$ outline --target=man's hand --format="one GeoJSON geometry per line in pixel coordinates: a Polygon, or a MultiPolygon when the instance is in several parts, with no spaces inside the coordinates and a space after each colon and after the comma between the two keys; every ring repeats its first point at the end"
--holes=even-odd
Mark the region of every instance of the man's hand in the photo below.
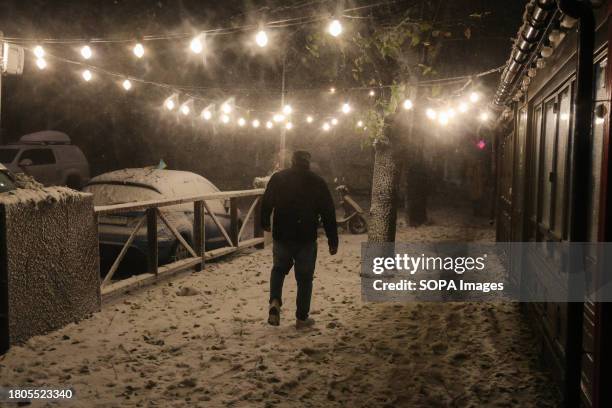
{"type": "Polygon", "coordinates": [[[336,254],[338,250],[338,245],[334,245],[336,246],[330,244],[329,247],[329,252],[332,256],[336,254]]]}

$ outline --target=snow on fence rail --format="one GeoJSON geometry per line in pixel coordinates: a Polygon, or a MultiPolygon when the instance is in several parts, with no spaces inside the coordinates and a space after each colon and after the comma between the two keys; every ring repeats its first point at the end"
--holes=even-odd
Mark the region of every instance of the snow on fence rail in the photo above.
{"type": "Polygon", "coordinates": [[[170,277],[189,268],[195,267],[198,272],[204,269],[205,261],[234,252],[240,249],[254,246],[262,249],[264,242],[263,232],[259,221],[261,200],[264,189],[219,192],[177,199],[152,200],[93,207],[97,218],[102,215],[115,215],[125,213],[144,212],[132,230],[101,284],[101,290],[103,299],[170,277]],[[112,278],[127,253],[138,233],[146,223],[147,247],[146,251],[147,265],[147,273],[112,283],[112,278]],[[158,266],[158,218],[191,256],[162,266],[158,266]],[[160,208],[193,202],[194,209],[192,245],[185,240],[171,220],[160,208]],[[223,236],[227,246],[212,250],[205,251],[206,234],[205,217],[209,216],[223,236]],[[213,200],[229,200],[229,211],[230,223],[228,231],[219,220],[218,215],[211,210],[207,202],[213,200]],[[254,197],[254,199],[240,225],[237,199],[254,197]],[[253,238],[244,240],[241,239],[251,217],[253,217],[253,238]]]}

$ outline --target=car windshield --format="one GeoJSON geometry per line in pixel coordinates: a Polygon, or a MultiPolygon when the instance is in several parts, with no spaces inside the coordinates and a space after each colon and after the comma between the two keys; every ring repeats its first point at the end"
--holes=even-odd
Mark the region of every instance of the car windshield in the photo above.
{"type": "Polygon", "coordinates": [[[9,164],[13,162],[19,150],[20,149],[10,148],[1,148],[0,151],[0,163],[7,164],[9,164]]]}
{"type": "Polygon", "coordinates": [[[0,172],[0,193],[10,191],[15,189],[15,185],[13,182],[5,172],[1,171],[0,172]]]}
{"type": "Polygon", "coordinates": [[[94,197],[94,204],[95,206],[119,204],[133,202],[152,200],[163,198],[161,194],[153,190],[139,186],[112,184],[92,184],[85,187],[83,191],[92,193],[94,197]]]}

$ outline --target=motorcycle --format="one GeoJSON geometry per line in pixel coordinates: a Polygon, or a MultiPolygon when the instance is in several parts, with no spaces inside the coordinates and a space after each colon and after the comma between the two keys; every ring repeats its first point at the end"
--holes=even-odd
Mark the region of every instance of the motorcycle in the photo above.
{"type": "Polygon", "coordinates": [[[335,189],[338,193],[340,198],[339,202],[344,210],[344,217],[337,220],[337,223],[345,229],[348,229],[353,234],[362,234],[366,233],[368,229],[368,225],[364,215],[365,214],[362,208],[350,197],[348,188],[344,185],[338,185],[335,189]]]}

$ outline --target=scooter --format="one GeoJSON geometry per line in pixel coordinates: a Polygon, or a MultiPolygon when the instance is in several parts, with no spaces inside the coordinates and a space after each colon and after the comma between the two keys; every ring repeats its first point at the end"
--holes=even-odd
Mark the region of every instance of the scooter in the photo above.
{"type": "Polygon", "coordinates": [[[350,197],[348,188],[344,185],[339,185],[335,188],[340,197],[340,204],[344,210],[344,217],[337,220],[337,223],[345,229],[347,229],[353,234],[362,234],[366,233],[368,229],[368,225],[364,215],[363,209],[350,197]]]}

